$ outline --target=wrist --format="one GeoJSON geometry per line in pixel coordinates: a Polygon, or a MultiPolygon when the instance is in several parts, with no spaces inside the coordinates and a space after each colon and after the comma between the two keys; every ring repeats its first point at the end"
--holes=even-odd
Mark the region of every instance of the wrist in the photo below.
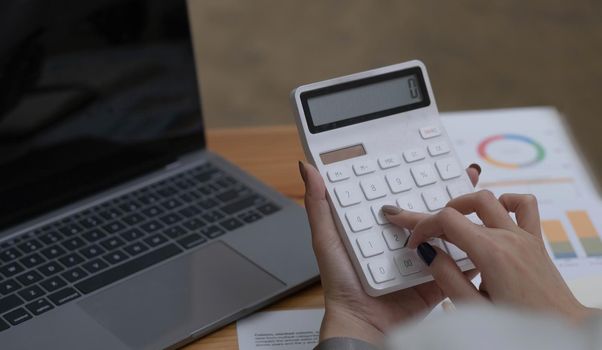
{"type": "Polygon", "coordinates": [[[371,344],[378,346],[382,343],[383,337],[383,333],[376,327],[352,312],[343,308],[327,307],[325,312],[320,331],[320,341],[332,338],[351,338],[358,339],[371,344]]]}

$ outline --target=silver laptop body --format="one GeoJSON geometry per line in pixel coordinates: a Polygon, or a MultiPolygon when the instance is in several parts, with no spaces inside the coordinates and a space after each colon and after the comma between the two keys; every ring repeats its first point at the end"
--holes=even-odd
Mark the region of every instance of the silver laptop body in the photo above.
{"type": "Polygon", "coordinates": [[[318,273],[311,248],[309,228],[302,208],[210,151],[206,150],[185,0],[175,0],[56,2],[11,0],[0,5],[0,33],[0,57],[0,259],[0,347],[4,349],[155,349],[177,347],[198,338],[317,280],[318,273]]]}

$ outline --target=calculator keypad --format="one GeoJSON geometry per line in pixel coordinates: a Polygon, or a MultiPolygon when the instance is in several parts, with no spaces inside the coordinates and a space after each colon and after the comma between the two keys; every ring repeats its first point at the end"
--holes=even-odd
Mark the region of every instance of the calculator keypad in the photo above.
{"type": "MultiPolygon", "coordinates": [[[[383,283],[393,280],[398,276],[406,277],[424,270],[426,266],[415,251],[404,248],[409,234],[407,230],[390,225],[381,210],[383,205],[395,205],[406,210],[421,212],[435,212],[441,210],[450,199],[472,192],[472,188],[463,180],[455,180],[461,177],[463,171],[455,158],[449,157],[451,150],[447,142],[436,137],[442,134],[438,127],[428,127],[418,130],[425,144],[421,147],[401,151],[397,154],[385,154],[371,158],[365,157],[348,161],[342,165],[338,164],[327,166],[327,177],[333,188],[336,198],[344,214],[345,220],[353,233],[349,235],[364,261],[374,283],[383,283]]],[[[435,239],[429,243],[449,252],[451,257],[457,261],[468,258],[464,252],[452,244],[435,239]]]]}

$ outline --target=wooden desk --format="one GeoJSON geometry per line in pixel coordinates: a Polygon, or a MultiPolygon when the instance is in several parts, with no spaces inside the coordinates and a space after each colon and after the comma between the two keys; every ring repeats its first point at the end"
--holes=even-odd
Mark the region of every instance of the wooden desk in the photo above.
{"type": "MultiPolygon", "coordinates": [[[[227,159],[287,196],[302,204],[303,192],[303,184],[299,175],[297,161],[305,159],[298,137],[296,129],[291,126],[211,130],[208,133],[208,144],[209,148],[227,159]]],[[[316,308],[323,307],[323,296],[321,286],[317,284],[286,298],[267,308],[266,310],[276,310],[300,308],[316,308]]],[[[216,332],[185,347],[186,350],[211,349],[238,349],[237,336],[235,322],[216,332]]]]}

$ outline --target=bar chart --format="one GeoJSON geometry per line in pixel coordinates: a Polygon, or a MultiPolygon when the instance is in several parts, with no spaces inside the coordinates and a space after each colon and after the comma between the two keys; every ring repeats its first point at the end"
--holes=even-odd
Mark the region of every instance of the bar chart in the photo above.
{"type": "Polygon", "coordinates": [[[579,210],[577,211],[570,211],[566,213],[574,229],[576,234],[580,241],[588,257],[598,257],[602,256],[602,241],[599,234],[586,211],[579,210]]]}
{"type": "Polygon", "coordinates": [[[557,259],[576,258],[577,256],[566,231],[561,221],[559,220],[544,220],[542,223],[542,229],[549,242],[550,247],[552,251],[553,256],[557,259]]]}

